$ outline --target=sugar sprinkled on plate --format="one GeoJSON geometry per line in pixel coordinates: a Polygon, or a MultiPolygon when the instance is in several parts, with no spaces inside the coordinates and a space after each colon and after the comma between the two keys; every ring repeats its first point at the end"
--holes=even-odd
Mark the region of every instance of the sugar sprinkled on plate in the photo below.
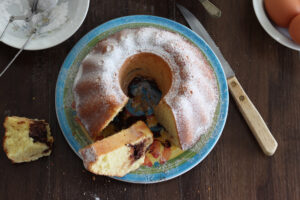
{"type": "MultiPolygon", "coordinates": [[[[68,21],[68,13],[69,3],[66,1],[60,1],[57,3],[58,0],[40,0],[38,6],[39,13],[33,16],[32,20],[35,25],[39,28],[37,33],[41,34],[53,31],[60,28],[64,24],[68,21]]],[[[33,0],[4,0],[0,2],[0,10],[1,14],[0,23],[0,32],[3,30],[9,19],[13,15],[27,15],[30,13],[31,5],[33,0]]],[[[27,22],[23,21],[14,21],[12,24],[13,30],[17,31],[18,30],[22,30],[27,35],[31,29],[27,22]]]]}

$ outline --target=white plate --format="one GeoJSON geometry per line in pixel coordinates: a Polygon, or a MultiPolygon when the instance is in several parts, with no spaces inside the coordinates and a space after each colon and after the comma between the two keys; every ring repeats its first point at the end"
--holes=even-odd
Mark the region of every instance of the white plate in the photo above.
{"type": "MultiPolygon", "coordinates": [[[[50,32],[43,33],[41,34],[37,34],[28,44],[25,49],[28,50],[39,50],[49,48],[57,45],[63,42],[73,35],[79,28],[83,22],[85,18],[88,11],[89,5],[90,0],[59,0],[58,4],[65,2],[68,2],[68,15],[66,23],[62,25],[58,28],[50,32]]],[[[28,34],[26,34],[26,30],[21,28],[17,28],[11,23],[1,41],[6,44],[13,47],[17,48],[21,48],[25,42],[27,38],[28,34]]],[[[14,4],[8,12],[12,15],[18,15],[18,11],[13,9],[16,7],[14,4]]],[[[3,29],[7,22],[6,20],[0,20],[0,30],[4,30],[3,29]]]]}
{"type": "Polygon", "coordinates": [[[288,32],[288,29],[279,27],[270,22],[269,18],[267,16],[266,12],[264,8],[264,0],[253,0],[253,5],[256,16],[257,16],[258,20],[267,33],[274,39],[278,42],[287,47],[295,50],[300,51],[300,45],[294,42],[293,41],[290,36],[288,32]]]}

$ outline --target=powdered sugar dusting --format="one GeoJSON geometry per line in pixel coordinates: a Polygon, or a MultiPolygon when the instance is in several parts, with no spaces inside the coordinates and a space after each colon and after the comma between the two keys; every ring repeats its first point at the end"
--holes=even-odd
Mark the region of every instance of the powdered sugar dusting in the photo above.
{"type": "MultiPolygon", "coordinates": [[[[125,29],[99,42],[86,58],[84,59],[74,82],[74,94],[77,108],[87,106],[86,95],[87,93],[90,99],[99,98],[103,104],[109,103],[109,97],[113,96],[116,103],[120,103],[124,101],[125,95],[122,90],[119,83],[119,71],[126,59],[131,56],[143,52],[152,53],[157,55],[164,59],[169,65],[172,73],[172,84],[170,90],[164,97],[164,101],[172,108],[175,119],[177,123],[177,128],[183,149],[188,148],[198,140],[200,136],[208,130],[212,124],[215,111],[219,100],[219,96],[217,82],[213,70],[200,50],[190,42],[179,34],[164,30],[152,27],[141,27],[143,28],[125,29]],[[83,96],[75,90],[88,83],[96,85],[96,87],[90,87],[90,91],[86,92],[83,96]]],[[[90,122],[83,119],[84,124],[89,130],[90,122]]]]}
{"type": "Polygon", "coordinates": [[[81,150],[80,153],[83,159],[83,161],[85,168],[88,168],[89,163],[94,162],[95,162],[97,157],[96,154],[95,150],[94,150],[93,146],[89,147],[85,147],[87,148],[81,150]]]}

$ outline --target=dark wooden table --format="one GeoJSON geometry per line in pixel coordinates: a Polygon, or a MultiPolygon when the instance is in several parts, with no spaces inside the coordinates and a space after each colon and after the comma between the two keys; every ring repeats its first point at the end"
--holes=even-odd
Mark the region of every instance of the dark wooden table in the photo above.
{"type": "MultiPolygon", "coordinates": [[[[147,199],[151,200],[158,199],[174,200],[179,199],[273,199],[284,200],[300,199],[300,61],[299,54],[279,44],[269,37],[259,24],[254,13],[251,1],[217,0],[212,0],[224,12],[220,19],[211,18],[197,0],[125,0],[91,0],[90,10],[84,24],[70,39],[59,45],[48,50],[24,52],[0,80],[0,118],[1,124],[7,115],[14,115],[45,119],[50,123],[55,142],[54,149],[50,157],[43,158],[31,163],[19,164],[12,164],[1,149],[0,154],[0,200],[27,199],[147,199]],[[111,19],[123,16],[137,14],[149,14],[165,17],[187,25],[185,21],[175,6],[176,2],[185,6],[199,18],[210,33],[235,71],[241,83],[267,123],[279,144],[276,154],[272,157],[268,157],[263,154],[232,99],[230,99],[230,107],[227,122],[221,138],[213,150],[206,159],[193,169],[182,176],[166,182],[148,185],[129,184],[106,177],[96,176],[85,171],[81,161],[71,149],[63,137],[56,118],[54,98],[55,94],[55,86],[59,70],[67,54],[78,40],[91,29],[111,19]]],[[[0,43],[0,70],[13,56],[17,50],[0,43]]],[[[1,142],[4,129],[0,126],[1,142]]]]}

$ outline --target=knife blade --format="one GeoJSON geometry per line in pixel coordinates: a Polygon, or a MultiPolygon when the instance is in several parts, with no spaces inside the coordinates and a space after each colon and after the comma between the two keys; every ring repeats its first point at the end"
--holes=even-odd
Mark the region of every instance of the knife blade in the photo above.
{"type": "Polygon", "coordinates": [[[240,84],[228,62],[226,60],[218,47],[208,33],[199,20],[188,10],[181,5],[177,4],[177,6],[193,31],[202,37],[205,41],[211,48],[219,59],[221,63],[226,76],[228,85],[230,92],[234,99],[240,111],[264,153],[269,156],[273,155],[277,148],[278,144],[260,114],[247,95],[240,84]]]}
{"type": "Polygon", "coordinates": [[[178,4],[177,5],[177,6],[181,12],[191,28],[191,29],[203,38],[213,50],[214,52],[217,56],[222,64],[226,77],[227,78],[235,76],[235,74],[230,66],[223,56],[221,52],[218,47],[208,33],[200,22],[192,13],[182,6],[178,4]]]}

